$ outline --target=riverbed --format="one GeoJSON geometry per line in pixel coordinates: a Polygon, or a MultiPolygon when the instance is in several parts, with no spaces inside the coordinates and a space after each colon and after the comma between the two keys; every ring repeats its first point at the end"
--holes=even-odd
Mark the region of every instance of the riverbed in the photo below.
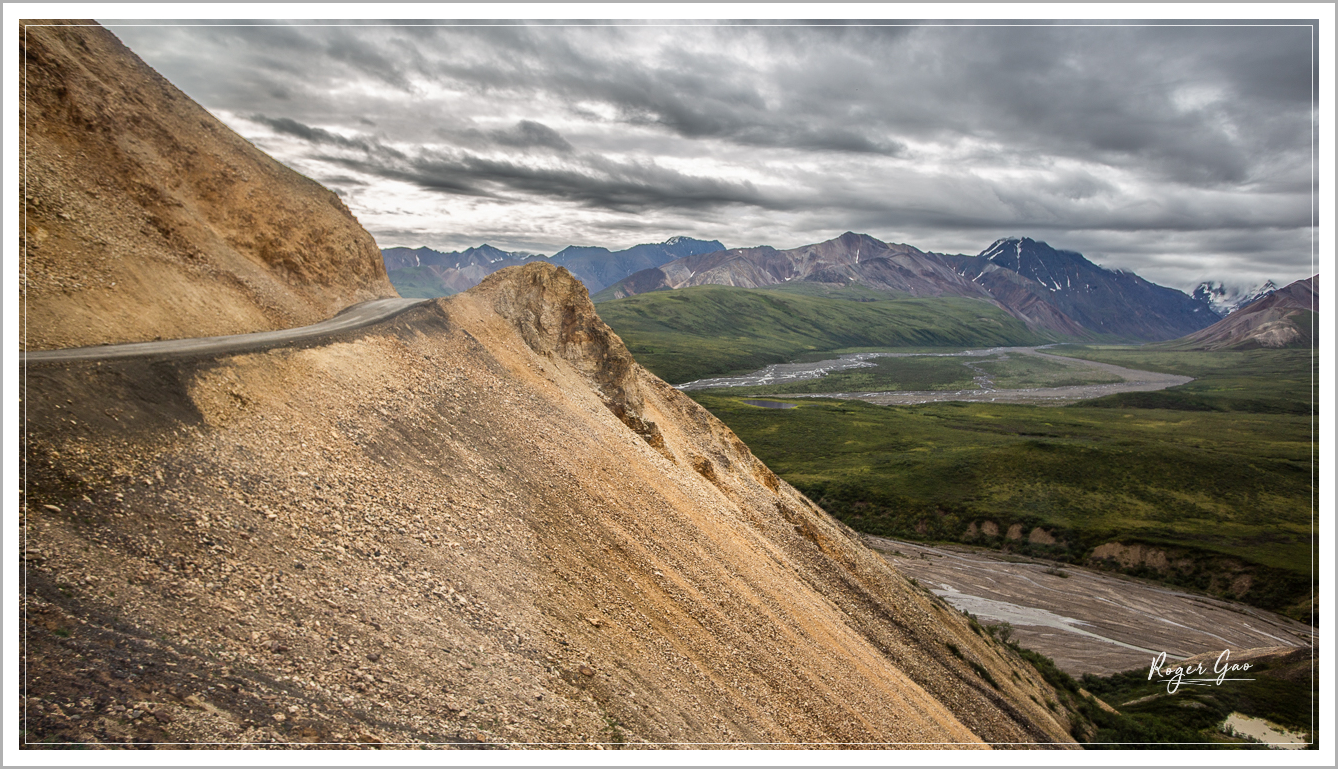
{"type": "Polygon", "coordinates": [[[933,546],[866,535],[866,540],[896,568],[959,610],[970,612],[982,623],[1008,622],[1021,645],[1051,657],[1059,667],[1075,677],[1087,672],[1100,676],[1137,668],[1146,670],[1154,657],[1164,651],[1171,662],[1200,654],[1268,647],[1307,647],[1317,642],[1314,630],[1298,622],[1248,605],[1201,596],[1145,581],[1099,571],[960,546],[933,546]]]}
{"type": "Polygon", "coordinates": [[[1043,347],[996,347],[949,353],[855,353],[817,362],[775,364],[743,376],[702,379],[675,386],[682,390],[775,385],[823,377],[830,373],[874,366],[869,360],[885,357],[961,357],[970,369],[981,371],[970,364],[970,359],[1008,354],[1031,355],[1073,367],[1099,371],[1120,377],[1122,381],[1114,383],[1041,388],[996,388],[986,375],[976,376],[974,388],[942,391],[900,391],[785,394],[785,398],[832,398],[846,400],[860,400],[880,405],[905,405],[947,401],[1021,403],[1044,405],[1061,405],[1117,393],[1154,391],[1191,382],[1193,378],[1133,369],[1042,352],[1043,347]]]}

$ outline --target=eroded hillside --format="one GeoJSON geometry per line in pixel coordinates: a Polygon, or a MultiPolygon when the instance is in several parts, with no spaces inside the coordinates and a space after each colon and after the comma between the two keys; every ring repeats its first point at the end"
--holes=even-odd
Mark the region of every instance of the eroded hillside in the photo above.
{"type": "Polygon", "coordinates": [[[95,23],[26,22],[20,32],[22,157],[21,297],[25,302],[20,339],[25,349],[48,349],[118,342],[228,334],[290,327],[320,321],[357,301],[397,295],[387,279],[377,246],[335,194],[269,158],[185,96],[95,23]]]}
{"type": "Polygon", "coordinates": [[[25,733],[31,742],[695,743],[1070,744],[1068,721],[1046,706],[1056,695],[1026,663],[969,627],[964,618],[903,578],[845,528],[771,473],[717,419],[640,367],[596,316],[583,287],[562,270],[539,264],[497,272],[471,291],[323,343],[222,357],[29,366],[26,407],[25,733]]]}

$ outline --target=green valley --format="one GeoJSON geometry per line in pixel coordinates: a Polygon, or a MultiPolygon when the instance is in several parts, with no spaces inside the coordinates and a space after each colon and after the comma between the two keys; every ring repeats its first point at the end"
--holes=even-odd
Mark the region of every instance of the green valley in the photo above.
{"type": "MultiPolygon", "coordinates": [[[[1068,347],[1066,354],[1137,368],[1198,377],[1188,385],[1157,392],[1114,395],[1064,407],[963,403],[885,407],[852,400],[787,399],[796,409],[764,409],[745,404],[741,397],[784,388],[733,388],[694,392],[691,396],[730,426],[770,468],[857,530],[911,539],[967,542],[1060,560],[1103,566],[1305,617],[1311,612],[1313,455],[1309,350],[1284,350],[1213,353],[1168,352],[1140,348],[1068,347]]],[[[908,362],[915,389],[928,389],[937,371],[944,386],[961,386],[960,358],[877,359],[891,369],[908,362]]],[[[876,377],[874,370],[856,370],[784,387],[844,390],[837,377],[876,377]]]]}
{"type": "Polygon", "coordinates": [[[783,291],[771,289],[743,289],[712,285],[643,294],[596,305],[600,316],[623,340],[639,362],[661,378],[676,384],[710,376],[748,372],[771,364],[791,360],[804,353],[909,347],[924,348],[1041,344],[1051,341],[1028,330],[1023,323],[984,301],[959,298],[896,298],[866,289],[848,298],[837,289],[820,297],[818,289],[783,291]]]}

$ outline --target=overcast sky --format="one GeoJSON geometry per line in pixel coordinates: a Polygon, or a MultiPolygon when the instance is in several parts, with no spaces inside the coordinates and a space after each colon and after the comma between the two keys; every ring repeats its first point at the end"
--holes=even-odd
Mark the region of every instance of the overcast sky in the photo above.
{"type": "Polygon", "coordinates": [[[1251,284],[1270,277],[1281,284],[1312,274],[1312,65],[1309,26],[1135,26],[1130,24],[893,26],[704,25],[300,26],[121,26],[109,21],[111,30],[160,73],[265,152],[338,192],[382,247],[425,245],[448,251],[480,244],[550,254],[569,244],[620,248],[682,234],[738,247],[764,244],[786,248],[827,240],[849,230],[934,251],[975,254],[1000,237],[1026,235],[1167,285],[1189,289],[1203,277],[1251,284]]]}

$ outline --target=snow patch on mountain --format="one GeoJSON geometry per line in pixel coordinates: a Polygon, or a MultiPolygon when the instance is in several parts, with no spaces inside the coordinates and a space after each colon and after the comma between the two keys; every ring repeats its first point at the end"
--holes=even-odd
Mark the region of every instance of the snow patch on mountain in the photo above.
{"type": "Polygon", "coordinates": [[[1277,286],[1272,280],[1267,280],[1260,284],[1252,287],[1226,283],[1219,281],[1203,281],[1195,288],[1192,294],[1193,298],[1206,303],[1221,316],[1225,316],[1253,302],[1277,291],[1277,286]]]}

